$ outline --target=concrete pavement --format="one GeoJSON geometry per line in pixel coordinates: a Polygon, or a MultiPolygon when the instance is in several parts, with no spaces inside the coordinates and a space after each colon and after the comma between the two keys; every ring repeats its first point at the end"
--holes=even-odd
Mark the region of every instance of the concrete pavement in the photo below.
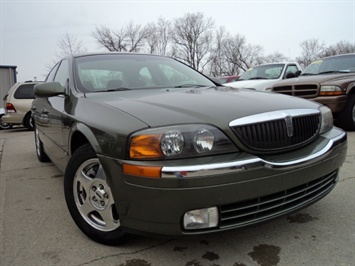
{"type": "Polygon", "coordinates": [[[66,207],[63,190],[63,175],[50,163],[41,163],[36,159],[33,133],[21,128],[16,128],[11,130],[0,130],[0,266],[15,265],[106,265],[133,266],[164,265],[193,265],[197,266],[212,265],[247,266],[252,265],[313,265],[331,266],[354,265],[355,230],[354,202],[355,204],[355,133],[348,133],[348,155],[340,174],[340,181],[334,190],[319,202],[293,215],[250,228],[213,235],[178,239],[154,238],[134,236],[123,245],[116,247],[103,246],[92,241],[80,232],[72,220],[66,207]]]}

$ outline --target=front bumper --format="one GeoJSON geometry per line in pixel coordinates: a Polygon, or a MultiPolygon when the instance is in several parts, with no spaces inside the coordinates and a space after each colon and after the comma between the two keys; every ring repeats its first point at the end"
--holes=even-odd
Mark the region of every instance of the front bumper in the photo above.
{"type": "Polygon", "coordinates": [[[324,105],[331,109],[331,110],[333,114],[340,113],[345,108],[347,100],[347,95],[340,95],[338,96],[319,96],[315,98],[309,99],[315,101],[324,105]]]}
{"type": "Polygon", "coordinates": [[[243,153],[184,160],[170,161],[139,162],[123,161],[103,156],[99,156],[108,177],[119,215],[122,229],[130,233],[151,234],[175,236],[217,232],[245,226],[265,221],[303,208],[319,200],[333,189],[337,181],[338,170],[345,160],[347,147],[346,133],[339,129],[336,128],[325,134],[312,144],[300,150],[280,155],[273,155],[261,157],[243,153]],[[191,210],[211,207],[217,207],[219,214],[218,227],[202,230],[184,230],[182,225],[184,214],[191,210]],[[122,174],[122,163],[153,165],[162,165],[162,178],[154,179],[122,174]]]}

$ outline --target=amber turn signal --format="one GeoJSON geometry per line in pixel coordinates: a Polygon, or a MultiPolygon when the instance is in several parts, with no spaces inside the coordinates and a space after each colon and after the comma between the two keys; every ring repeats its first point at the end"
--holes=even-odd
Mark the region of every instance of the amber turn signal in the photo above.
{"type": "Polygon", "coordinates": [[[137,165],[123,164],[123,173],[126,174],[130,175],[139,176],[147,178],[160,178],[161,176],[161,167],[155,166],[145,166],[137,165]]]}
{"type": "Polygon", "coordinates": [[[160,140],[161,134],[154,134],[150,135],[142,135],[134,136],[131,141],[130,150],[130,158],[135,159],[136,159],[159,158],[163,156],[161,151],[160,144],[160,140]]]}
{"type": "Polygon", "coordinates": [[[342,91],[320,91],[319,94],[321,96],[332,96],[341,95],[343,94],[342,91]]]}

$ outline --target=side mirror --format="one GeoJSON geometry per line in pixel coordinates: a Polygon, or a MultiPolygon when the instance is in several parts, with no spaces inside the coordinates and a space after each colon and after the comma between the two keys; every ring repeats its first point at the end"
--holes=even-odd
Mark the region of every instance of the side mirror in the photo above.
{"type": "Polygon", "coordinates": [[[296,77],[295,73],[291,72],[288,72],[286,75],[286,79],[292,78],[296,77]]]}
{"type": "Polygon", "coordinates": [[[34,93],[36,97],[50,97],[60,95],[65,95],[66,91],[67,90],[63,87],[61,85],[59,82],[46,82],[48,83],[43,83],[35,85],[34,88],[34,93]]]}
{"type": "Polygon", "coordinates": [[[299,77],[302,72],[301,70],[297,70],[295,73],[295,77],[299,77]]]}

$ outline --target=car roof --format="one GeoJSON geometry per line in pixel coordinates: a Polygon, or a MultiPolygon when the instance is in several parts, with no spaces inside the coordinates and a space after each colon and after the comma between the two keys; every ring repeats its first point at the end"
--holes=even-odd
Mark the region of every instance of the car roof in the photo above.
{"type": "Polygon", "coordinates": [[[253,66],[253,67],[262,66],[268,65],[281,64],[298,64],[297,62],[293,61],[285,61],[283,62],[279,62],[267,63],[253,66]]]}
{"type": "Polygon", "coordinates": [[[325,60],[330,59],[342,57],[350,57],[355,56],[355,53],[346,53],[348,54],[344,54],[329,56],[325,57],[320,60],[325,60]]]}
{"type": "Polygon", "coordinates": [[[91,53],[86,53],[74,54],[66,57],[73,57],[73,58],[89,56],[102,55],[122,55],[145,56],[160,57],[171,58],[171,57],[160,55],[150,54],[146,53],[128,52],[95,52],[91,53]]]}

